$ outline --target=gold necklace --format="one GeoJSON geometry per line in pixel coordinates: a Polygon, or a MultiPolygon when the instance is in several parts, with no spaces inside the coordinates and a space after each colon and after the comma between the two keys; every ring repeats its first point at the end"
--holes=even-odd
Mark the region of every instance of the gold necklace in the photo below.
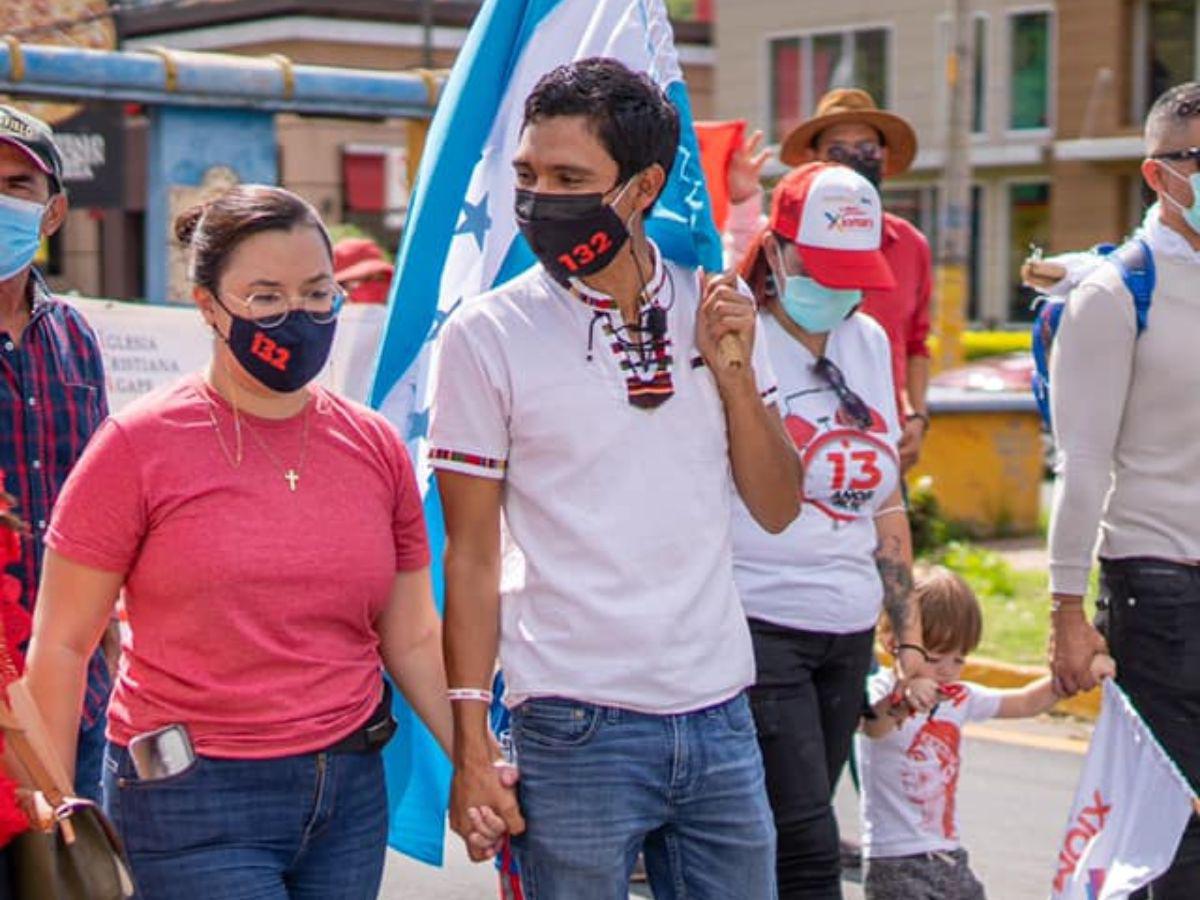
{"type": "Polygon", "coordinates": [[[294,467],[288,467],[269,447],[247,420],[245,424],[247,430],[255,441],[272,462],[283,470],[283,477],[287,481],[291,492],[296,492],[305,461],[307,452],[310,415],[309,411],[315,400],[311,397],[304,411],[304,417],[301,449],[298,464],[294,467]]]}
{"type": "Polygon", "coordinates": [[[233,412],[235,443],[236,450],[234,454],[230,453],[216,417],[215,406],[206,393],[202,393],[211,423],[216,434],[218,442],[224,456],[233,468],[240,468],[243,458],[243,445],[241,425],[236,406],[233,406],[233,412]]]}
{"type": "MultiPolygon", "coordinates": [[[[273,463],[283,470],[283,475],[292,493],[296,491],[307,453],[309,425],[309,409],[316,399],[311,397],[305,407],[300,458],[296,467],[288,467],[270,448],[249,423],[245,423],[246,429],[273,463]]],[[[223,454],[232,468],[239,468],[244,458],[244,445],[242,435],[242,424],[236,400],[236,388],[231,388],[233,395],[230,399],[234,423],[235,443],[235,453],[230,453],[216,417],[214,404],[206,393],[203,394],[210,419],[223,454]]],[[[205,385],[215,392],[215,388],[210,385],[205,385]]]]}

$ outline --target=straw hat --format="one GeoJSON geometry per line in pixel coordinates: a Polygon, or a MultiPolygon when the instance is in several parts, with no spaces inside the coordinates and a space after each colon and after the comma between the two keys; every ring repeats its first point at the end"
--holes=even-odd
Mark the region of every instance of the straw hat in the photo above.
{"type": "Polygon", "coordinates": [[[819,134],[831,126],[843,123],[862,123],[875,128],[881,134],[883,143],[888,149],[885,176],[895,176],[910,168],[917,151],[917,140],[915,132],[906,120],[894,114],[879,110],[868,92],[855,88],[840,88],[828,92],[819,101],[813,117],[802,123],[786,136],[781,146],[780,159],[789,166],[796,166],[805,162],[805,151],[812,148],[819,134]]]}

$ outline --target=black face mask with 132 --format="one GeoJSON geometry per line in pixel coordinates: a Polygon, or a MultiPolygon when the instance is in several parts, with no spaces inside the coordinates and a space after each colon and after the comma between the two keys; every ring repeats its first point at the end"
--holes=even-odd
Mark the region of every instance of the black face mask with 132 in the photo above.
{"type": "Polygon", "coordinates": [[[605,202],[602,193],[578,194],[542,193],[523,189],[516,189],[515,215],[520,231],[539,260],[554,279],[566,286],[572,278],[583,278],[596,274],[610,265],[630,238],[629,230],[611,204],[605,202]]]}

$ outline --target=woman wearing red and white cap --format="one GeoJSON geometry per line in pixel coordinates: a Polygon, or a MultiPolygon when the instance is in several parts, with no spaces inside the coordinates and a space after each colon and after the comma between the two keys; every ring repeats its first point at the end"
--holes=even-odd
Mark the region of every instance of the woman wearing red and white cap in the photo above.
{"type": "MultiPolygon", "coordinates": [[[[870,182],[847,167],[816,162],[789,172],[775,188],[770,219],[743,258],[742,271],[760,307],[760,328],[779,381],[785,423],[805,464],[802,514],[782,534],[772,535],[759,528],[743,508],[734,509],[735,576],[753,636],[758,678],[750,693],[778,835],[777,867],[781,900],[841,897],[837,826],[831,803],[834,784],[847,759],[862,706],[865,679],[872,660],[875,622],[884,607],[900,637],[897,657],[900,675],[921,656],[919,613],[910,609],[911,541],[900,489],[899,436],[888,340],[880,325],[857,311],[864,290],[892,288],[894,278],[880,250],[882,213],[879,195],[870,182]]],[[[912,706],[929,706],[933,697],[910,697],[912,706]]]]}

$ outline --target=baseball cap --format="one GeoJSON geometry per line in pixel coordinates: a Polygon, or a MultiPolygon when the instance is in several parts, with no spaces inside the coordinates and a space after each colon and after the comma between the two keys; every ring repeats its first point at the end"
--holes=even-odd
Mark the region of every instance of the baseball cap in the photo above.
{"type": "Polygon", "coordinates": [[[373,276],[385,276],[390,279],[394,271],[393,266],[387,262],[382,252],[375,242],[367,238],[346,238],[337,242],[333,249],[333,259],[335,278],[338,282],[345,282],[373,276]]]}
{"type": "Polygon", "coordinates": [[[869,181],[848,167],[832,163],[814,162],[792,170],[779,181],[774,190],[769,225],[772,231],[795,244],[809,276],[826,287],[845,289],[890,289],[896,286],[894,276],[881,250],[883,213],[879,193],[869,181]]]}
{"type": "Polygon", "coordinates": [[[63,160],[50,127],[40,119],[11,106],[0,104],[0,142],[11,144],[21,150],[43,172],[51,177],[57,187],[62,188],[63,160]]]}

